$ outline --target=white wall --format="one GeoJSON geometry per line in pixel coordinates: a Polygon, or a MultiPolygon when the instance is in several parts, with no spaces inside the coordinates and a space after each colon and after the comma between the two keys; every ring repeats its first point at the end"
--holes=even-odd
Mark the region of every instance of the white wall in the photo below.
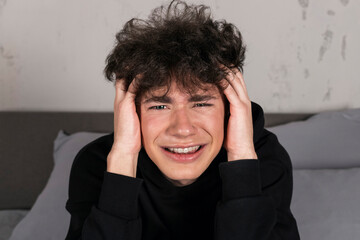
{"type": "MultiPolygon", "coordinates": [[[[214,0],[205,2],[212,7],[215,18],[223,18],[236,24],[242,32],[248,48],[245,70],[245,79],[251,99],[261,105],[266,112],[314,112],[318,111],[360,107],[360,1],[350,0],[236,0],[214,0]]],[[[47,110],[88,111],[111,111],[114,93],[112,84],[106,81],[102,73],[104,61],[114,42],[114,35],[131,17],[146,17],[152,9],[166,1],[154,0],[62,0],[0,0],[0,110],[47,110]]]]}

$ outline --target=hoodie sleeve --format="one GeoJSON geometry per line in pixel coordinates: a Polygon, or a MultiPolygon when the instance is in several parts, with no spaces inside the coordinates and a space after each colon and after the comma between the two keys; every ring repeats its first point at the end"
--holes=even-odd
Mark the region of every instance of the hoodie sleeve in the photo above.
{"type": "Polygon", "coordinates": [[[71,170],[69,186],[69,197],[65,207],[71,216],[70,224],[66,239],[69,240],[81,239],[85,240],[108,239],[115,239],[134,240],[141,239],[141,220],[138,211],[138,199],[143,180],[106,172],[106,166],[107,150],[101,138],[83,148],[78,154],[75,159],[71,170]]]}
{"type": "MultiPolygon", "coordinates": [[[[260,116],[260,122],[254,122],[254,135],[255,149],[259,160],[247,159],[221,163],[219,169],[222,182],[222,198],[217,207],[215,218],[215,240],[296,240],[300,239],[297,227],[296,221],[291,212],[290,207],[293,183],[292,178],[292,168],[290,158],[288,154],[278,141],[277,137],[274,134],[263,128],[263,116],[260,116]]],[[[255,113],[261,115],[262,110],[260,107],[261,112],[255,113]]]]}

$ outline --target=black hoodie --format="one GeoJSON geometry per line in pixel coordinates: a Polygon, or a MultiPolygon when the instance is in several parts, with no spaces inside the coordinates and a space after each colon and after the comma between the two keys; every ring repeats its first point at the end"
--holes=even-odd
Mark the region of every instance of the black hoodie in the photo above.
{"type": "Polygon", "coordinates": [[[69,229],[66,239],[107,239],[138,240],[142,239],[167,240],[177,239],[254,240],[268,239],[297,240],[299,236],[296,222],[290,210],[290,205],[292,193],[292,168],[289,156],[285,149],[279,143],[276,136],[264,128],[264,114],[262,108],[252,101],[252,113],[254,133],[254,146],[259,160],[250,159],[227,162],[226,150],[222,149],[204,173],[192,184],[182,187],[175,186],[165,178],[161,172],[147,155],[144,149],[140,150],[136,178],[106,172],[107,156],[113,144],[113,134],[102,137],[88,144],[77,155],[73,164],[70,177],[69,198],[66,204],[66,209],[72,215],[69,229]]]}

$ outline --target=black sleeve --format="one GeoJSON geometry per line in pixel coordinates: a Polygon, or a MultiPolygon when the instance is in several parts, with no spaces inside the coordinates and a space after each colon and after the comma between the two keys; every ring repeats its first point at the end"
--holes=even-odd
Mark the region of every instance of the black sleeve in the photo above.
{"type": "Polygon", "coordinates": [[[136,240],[141,239],[141,220],[138,211],[138,201],[139,193],[143,180],[106,172],[106,159],[108,151],[104,151],[102,141],[98,141],[90,144],[83,148],[78,154],[75,159],[71,170],[69,186],[69,197],[66,206],[67,211],[71,214],[70,226],[66,238],[68,240],[82,239],[86,240],[107,239],[113,239],[136,240]]]}
{"type": "Polygon", "coordinates": [[[268,134],[257,145],[256,151],[258,156],[258,160],[252,159],[221,163],[219,167],[223,187],[222,198],[217,207],[215,219],[215,240],[221,240],[295,240],[300,239],[296,222],[290,210],[290,205],[292,194],[292,168],[289,155],[286,151],[280,144],[274,134],[265,130],[268,134]]]}

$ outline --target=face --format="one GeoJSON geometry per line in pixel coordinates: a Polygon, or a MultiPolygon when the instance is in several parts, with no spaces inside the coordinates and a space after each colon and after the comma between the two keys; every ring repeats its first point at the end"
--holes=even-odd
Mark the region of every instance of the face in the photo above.
{"type": "Polygon", "coordinates": [[[194,94],[190,95],[179,90],[174,82],[165,97],[166,89],[160,89],[153,91],[151,95],[146,95],[141,99],[140,110],[140,119],[142,135],[142,143],[148,155],[166,177],[177,186],[182,186],[190,184],[196,180],[208,167],[219,152],[222,146],[224,137],[224,103],[218,89],[214,85],[207,91],[200,90],[194,94]]]}

